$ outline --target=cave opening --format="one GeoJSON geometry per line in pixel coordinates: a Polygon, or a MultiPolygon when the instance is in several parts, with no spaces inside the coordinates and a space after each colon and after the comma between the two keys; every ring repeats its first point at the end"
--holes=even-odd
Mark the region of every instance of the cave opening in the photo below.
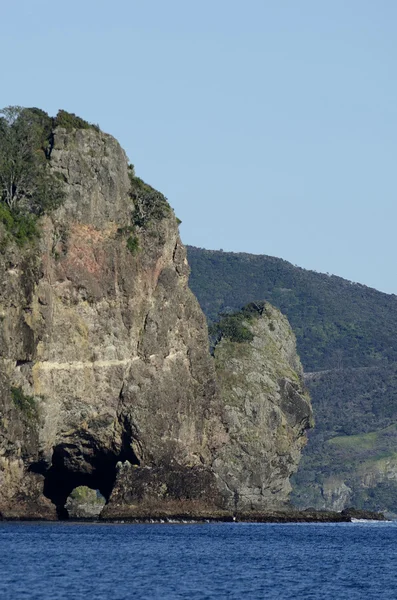
{"type": "Polygon", "coordinates": [[[106,503],[106,499],[102,495],[99,490],[90,488],[86,486],[80,486],[73,489],[66,501],[65,508],[69,519],[86,519],[90,520],[99,518],[102,511],[106,503]]]}
{"type": "MultiPolygon", "coordinates": [[[[69,518],[69,513],[66,505],[71,494],[77,488],[90,488],[96,492],[108,502],[113,489],[117,473],[117,462],[128,460],[133,464],[139,465],[139,461],[129,444],[118,453],[98,449],[89,445],[61,443],[54,447],[51,465],[44,474],[44,486],[43,493],[56,506],[58,518],[63,521],[69,518]]],[[[32,470],[42,470],[36,469],[32,464],[32,470]]]]}

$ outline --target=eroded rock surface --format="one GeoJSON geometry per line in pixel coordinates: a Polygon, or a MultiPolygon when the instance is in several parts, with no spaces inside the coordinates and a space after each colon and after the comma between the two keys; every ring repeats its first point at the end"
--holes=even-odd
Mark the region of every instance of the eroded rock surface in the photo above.
{"type": "Polygon", "coordinates": [[[302,368],[296,352],[295,337],[286,318],[276,309],[267,303],[249,305],[245,310],[246,317],[237,321],[226,320],[226,331],[232,329],[229,337],[221,337],[214,350],[216,368],[228,432],[230,437],[229,443],[221,448],[214,463],[227,505],[236,511],[265,510],[286,506],[291,489],[289,478],[297,469],[302,448],[306,441],[305,430],[312,425],[312,411],[309,397],[304,388],[302,368]]]}
{"type": "Polygon", "coordinates": [[[154,519],[177,518],[181,519],[214,518],[220,518],[228,514],[224,509],[224,501],[219,489],[213,472],[210,468],[201,466],[183,467],[178,465],[138,468],[127,461],[119,467],[115,486],[109,502],[100,516],[106,519],[118,518],[127,519],[154,519]]]}
{"type": "Polygon", "coordinates": [[[197,302],[187,285],[188,267],[175,216],[163,196],[133,176],[122,148],[111,136],[89,129],[67,131],[55,129],[50,166],[64,182],[67,198],[60,209],[41,220],[42,236],[36,245],[21,249],[10,244],[0,256],[0,511],[6,517],[56,517],[73,488],[83,485],[99,490],[108,499],[113,487],[117,461],[129,460],[132,464],[149,466],[166,465],[173,461],[187,467],[211,463],[214,451],[225,439],[215,392],[214,368],[208,352],[206,323],[197,302]]]}

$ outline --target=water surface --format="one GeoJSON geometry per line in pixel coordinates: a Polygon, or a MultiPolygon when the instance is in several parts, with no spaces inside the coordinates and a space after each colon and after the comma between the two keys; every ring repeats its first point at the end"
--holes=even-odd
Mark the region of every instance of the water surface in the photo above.
{"type": "Polygon", "coordinates": [[[397,599],[397,523],[387,523],[321,524],[245,524],[235,523],[203,524],[163,524],[141,525],[137,524],[31,523],[0,523],[0,599],[5,600],[123,600],[137,598],[170,600],[180,598],[197,599],[298,599],[397,599]]]}

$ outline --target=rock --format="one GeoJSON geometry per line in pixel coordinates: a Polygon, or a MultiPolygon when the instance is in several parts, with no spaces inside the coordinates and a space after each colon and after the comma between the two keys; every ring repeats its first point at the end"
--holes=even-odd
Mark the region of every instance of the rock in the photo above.
{"type": "Polygon", "coordinates": [[[230,440],[218,453],[213,466],[219,478],[227,506],[237,511],[256,510],[267,510],[287,506],[290,489],[289,477],[297,468],[302,447],[306,442],[305,430],[312,425],[312,413],[310,399],[303,386],[302,369],[296,350],[295,338],[286,318],[276,309],[267,303],[249,305],[241,314],[240,325],[244,330],[238,332],[237,338],[222,336],[214,351],[216,369],[224,411],[224,416],[230,440]]]}
{"type": "Polygon", "coordinates": [[[330,477],[322,483],[321,487],[323,502],[321,508],[324,510],[342,511],[346,505],[349,505],[353,495],[352,489],[344,482],[340,478],[330,477]]]}
{"type": "Polygon", "coordinates": [[[100,516],[105,519],[164,519],[168,518],[189,519],[222,518],[229,513],[223,510],[223,498],[219,491],[214,473],[208,468],[202,466],[184,467],[177,465],[161,467],[135,467],[125,462],[119,469],[115,485],[108,504],[100,516]]]}
{"type": "Polygon", "coordinates": [[[353,519],[358,520],[375,520],[382,521],[386,520],[384,513],[379,512],[364,510],[357,509],[353,507],[349,507],[349,508],[342,510],[341,513],[342,516],[347,517],[351,520],[353,519]]]}
{"type": "Polygon", "coordinates": [[[67,198],[57,211],[41,219],[41,237],[37,244],[21,248],[11,244],[0,254],[0,314],[7,316],[0,320],[0,510],[5,516],[41,514],[53,516],[62,513],[67,497],[76,486],[83,485],[98,489],[108,500],[114,483],[117,462],[128,460],[133,464],[153,467],[177,462],[180,466],[210,465],[216,449],[227,437],[220,419],[213,363],[208,351],[207,328],[203,314],[188,287],[188,269],[185,250],[179,238],[176,218],[163,196],[131,175],[126,155],[113,137],[91,129],[67,131],[57,128],[49,166],[63,179],[67,198]]]}
{"type": "Polygon", "coordinates": [[[353,467],[338,474],[325,477],[319,476],[317,481],[312,481],[305,486],[301,485],[299,489],[299,495],[295,494],[294,500],[300,508],[308,503],[314,506],[316,510],[332,510],[340,511],[353,505],[363,509],[367,509],[371,511],[380,511],[394,519],[397,513],[389,508],[396,506],[397,478],[397,458],[386,450],[382,456],[382,448],[379,443],[379,449],[374,450],[374,454],[368,460],[361,451],[361,462],[359,462],[360,457],[358,443],[356,455],[353,448],[350,453],[353,467]]]}

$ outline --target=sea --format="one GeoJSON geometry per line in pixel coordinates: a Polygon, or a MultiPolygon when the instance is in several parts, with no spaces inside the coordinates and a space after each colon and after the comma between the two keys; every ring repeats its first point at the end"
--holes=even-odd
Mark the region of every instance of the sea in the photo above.
{"type": "Polygon", "coordinates": [[[397,599],[397,522],[365,522],[329,524],[248,524],[244,523],[164,524],[121,524],[63,522],[55,523],[29,523],[1,522],[0,527],[0,600],[72,600],[187,599],[191,600],[220,599],[268,600],[297,599],[345,600],[354,599],[397,599]]]}

